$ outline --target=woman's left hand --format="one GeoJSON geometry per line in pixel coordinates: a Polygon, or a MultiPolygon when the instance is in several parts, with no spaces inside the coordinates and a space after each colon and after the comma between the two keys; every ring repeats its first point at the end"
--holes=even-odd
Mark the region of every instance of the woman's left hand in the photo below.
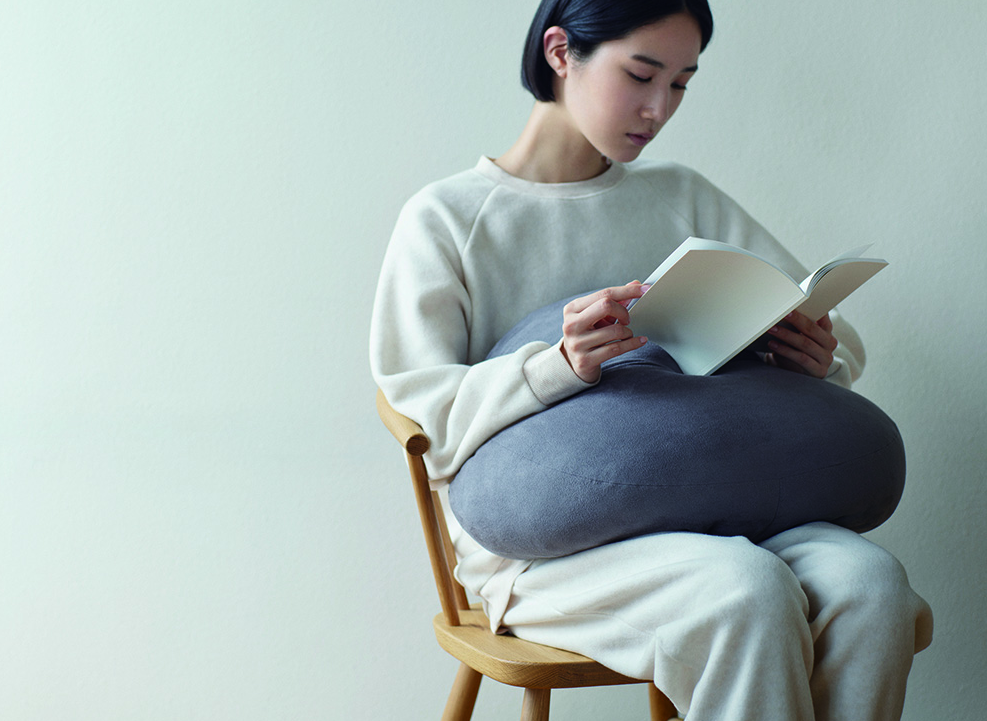
{"type": "Polygon", "coordinates": [[[797,311],[792,311],[785,319],[789,327],[780,324],[767,331],[773,338],[768,344],[770,351],[765,357],[765,361],[772,365],[818,378],[825,378],[834,359],[833,352],[837,346],[837,341],[832,333],[833,325],[828,314],[815,322],[797,311]]]}

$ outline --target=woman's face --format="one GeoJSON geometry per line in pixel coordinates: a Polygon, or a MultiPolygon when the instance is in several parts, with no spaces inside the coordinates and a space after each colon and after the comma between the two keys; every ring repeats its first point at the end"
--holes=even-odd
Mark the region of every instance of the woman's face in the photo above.
{"type": "Polygon", "coordinates": [[[633,161],[674,113],[683,99],[686,84],[696,71],[701,45],[701,34],[697,22],[687,13],[670,16],[656,23],[639,28],[624,38],[602,43],[586,61],[574,61],[569,53],[565,76],[558,82],[556,98],[566,107],[574,127],[603,155],[620,162],[633,161]]]}

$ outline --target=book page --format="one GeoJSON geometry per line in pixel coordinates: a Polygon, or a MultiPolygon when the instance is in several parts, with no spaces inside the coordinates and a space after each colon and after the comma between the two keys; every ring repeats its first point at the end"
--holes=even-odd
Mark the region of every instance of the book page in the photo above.
{"type": "Polygon", "coordinates": [[[804,295],[793,279],[769,263],[745,251],[735,252],[731,245],[728,250],[687,248],[677,259],[671,257],[660,268],[665,270],[651,288],[631,309],[630,326],[635,333],[645,335],[669,352],[686,374],[705,375],[711,373],[764,332],[780,318],[804,300],[804,295]]]}
{"type": "Polygon", "coordinates": [[[841,302],[855,290],[887,265],[887,261],[876,259],[843,259],[839,262],[834,262],[804,281],[801,288],[809,297],[797,309],[812,320],[818,320],[841,302]]]}

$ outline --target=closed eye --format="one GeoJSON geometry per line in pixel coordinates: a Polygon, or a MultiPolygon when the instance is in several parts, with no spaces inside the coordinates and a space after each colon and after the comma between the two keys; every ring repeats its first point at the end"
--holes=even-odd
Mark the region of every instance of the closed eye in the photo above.
{"type": "MultiPolygon", "coordinates": [[[[654,79],[651,77],[643,77],[627,71],[627,73],[631,79],[638,83],[645,84],[649,83],[654,79]]],[[[672,83],[671,86],[674,90],[683,91],[687,89],[686,85],[682,83],[672,83]]]]}

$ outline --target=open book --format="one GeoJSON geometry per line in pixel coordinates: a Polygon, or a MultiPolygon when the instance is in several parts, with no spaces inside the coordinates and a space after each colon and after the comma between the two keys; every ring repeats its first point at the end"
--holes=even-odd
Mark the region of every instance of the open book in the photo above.
{"type": "Polygon", "coordinates": [[[630,306],[630,326],[635,332],[662,346],[676,361],[684,373],[692,375],[710,375],[795,309],[817,321],[886,265],[888,261],[860,257],[870,246],[864,246],[839,256],[820,267],[800,284],[775,265],[747,250],[716,241],[690,237],[659,266],[644,283],[652,286],[645,295],[630,306]]]}

